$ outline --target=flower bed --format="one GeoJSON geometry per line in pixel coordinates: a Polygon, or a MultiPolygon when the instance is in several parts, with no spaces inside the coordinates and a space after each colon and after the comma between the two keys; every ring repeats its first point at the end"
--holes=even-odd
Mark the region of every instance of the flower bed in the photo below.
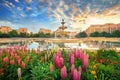
{"type": "Polygon", "coordinates": [[[49,50],[41,52],[40,52],[39,48],[37,51],[33,50],[32,51],[28,50],[27,51],[26,45],[25,45],[21,47],[19,46],[14,46],[12,49],[11,47],[3,49],[0,50],[0,80],[28,80],[26,79],[31,80],[109,80],[107,79],[114,80],[120,80],[119,76],[120,72],[120,55],[114,51],[110,50],[100,50],[93,53],[88,52],[90,51],[73,49],[71,50],[63,50],[65,49],[59,50],[49,50]]]}

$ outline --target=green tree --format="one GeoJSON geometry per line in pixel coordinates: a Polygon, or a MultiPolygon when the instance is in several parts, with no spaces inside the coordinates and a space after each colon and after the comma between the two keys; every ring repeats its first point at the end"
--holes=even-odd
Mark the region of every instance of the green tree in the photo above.
{"type": "Polygon", "coordinates": [[[48,32],[46,35],[45,33],[45,37],[50,38],[51,36],[50,32],[49,34],[48,32]]]}
{"type": "Polygon", "coordinates": [[[18,37],[18,34],[16,30],[13,30],[8,33],[9,37],[18,37]]]}
{"type": "Polygon", "coordinates": [[[84,38],[82,37],[87,37],[87,36],[86,32],[79,32],[76,36],[78,38],[82,38],[80,37],[84,38]]]}
{"type": "Polygon", "coordinates": [[[120,37],[120,30],[116,30],[111,33],[112,37],[120,37]]]}
{"type": "Polygon", "coordinates": [[[42,31],[40,34],[39,32],[39,37],[45,37],[45,35],[42,31]]]}
{"type": "Polygon", "coordinates": [[[90,37],[100,37],[100,33],[98,32],[94,32],[90,34],[90,37]]]}
{"type": "Polygon", "coordinates": [[[19,36],[22,37],[26,37],[27,35],[27,33],[20,33],[19,36]]]}
{"type": "Polygon", "coordinates": [[[106,32],[101,32],[100,35],[102,37],[111,37],[111,34],[106,32]]]}
{"type": "Polygon", "coordinates": [[[0,37],[2,37],[2,32],[0,32],[0,37]]]}

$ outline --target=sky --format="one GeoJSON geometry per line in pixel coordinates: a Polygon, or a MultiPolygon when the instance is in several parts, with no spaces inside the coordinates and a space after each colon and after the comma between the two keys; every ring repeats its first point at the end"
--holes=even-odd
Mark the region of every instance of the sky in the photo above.
{"type": "Polygon", "coordinates": [[[9,26],[13,29],[18,29],[23,27],[28,28],[29,31],[32,32],[36,33],[38,32],[40,28],[50,29],[53,31],[57,29],[57,28],[61,26],[61,20],[64,19],[66,23],[65,22],[65,26],[67,26],[67,30],[71,31],[75,31],[77,32],[82,31],[86,29],[91,25],[99,24],[112,23],[116,23],[114,24],[120,23],[120,0],[0,0],[0,26],[9,26]]]}

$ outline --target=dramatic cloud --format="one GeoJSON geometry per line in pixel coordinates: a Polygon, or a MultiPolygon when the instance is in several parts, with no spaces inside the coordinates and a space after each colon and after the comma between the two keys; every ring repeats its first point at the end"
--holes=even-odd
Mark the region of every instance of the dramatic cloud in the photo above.
{"type": "Polygon", "coordinates": [[[20,0],[16,0],[14,1],[18,3],[19,1],[20,0]]]}
{"type": "Polygon", "coordinates": [[[28,23],[29,27],[31,24],[32,26],[27,28],[34,30],[32,31],[37,32],[33,29],[32,29],[31,28],[35,27],[37,31],[40,27],[50,28],[49,29],[54,26],[54,30],[58,28],[61,24],[60,23],[62,18],[64,18],[66,23],[66,27],[67,25],[69,30],[70,29],[74,31],[77,31],[84,30],[90,26],[90,25],[95,24],[115,23],[120,23],[120,0],[0,0],[0,11],[5,13],[0,13],[0,20],[5,20],[14,23],[19,23],[19,25],[17,24],[18,26],[21,25],[24,27],[26,27],[28,23]],[[37,25],[33,25],[33,21],[34,23],[39,25],[39,28],[37,25]],[[3,17],[4,15],[4,19],[3,17]]]}

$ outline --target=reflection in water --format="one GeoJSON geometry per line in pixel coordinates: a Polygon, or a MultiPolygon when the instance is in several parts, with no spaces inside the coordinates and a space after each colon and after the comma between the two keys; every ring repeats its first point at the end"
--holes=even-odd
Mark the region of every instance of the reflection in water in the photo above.
{"type": "MultiPolygon", "coordinates": [[[[29,50],[34,49],[35,50],[40,49],[40,51],[44,51],[43,50],[55,48],[57,46],[59,46],[60,48],[64,48],[62,47],[67,48],[76,48],[89,49],[93,49],[106,48],[110,48],[115,47],[120,48],[120,42],[91,42],[77,43],[51,43],[47,44],[44,42],[30,42],[32,43],[27,43],[27,49],[31,49],[29,50]]],[[[13,44],[8,43],[4,44],[0,44],[0,48],[5,48],[10,46],[19,45],[21,46],[26,43],[20,43],[22,42],[18,43],[11,43],[13,44]]]]}
{"type": "Polygon", "coordinates": [[[27,49],[31,49],[29,50],[34,49],[36,50],[39,46],[39,43],[35,42],[34,42],[30,44],[27,44],[27,49]]]}

